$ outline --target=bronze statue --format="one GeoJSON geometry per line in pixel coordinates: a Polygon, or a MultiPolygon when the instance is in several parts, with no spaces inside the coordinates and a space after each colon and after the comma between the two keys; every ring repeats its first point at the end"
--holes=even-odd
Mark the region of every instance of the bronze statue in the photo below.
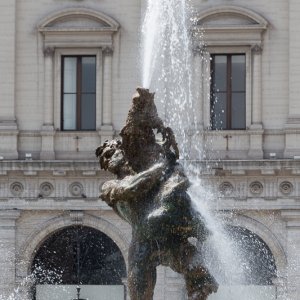
{"type": "Polygon", "coordinates": [[[131,300],[152,300],[156,279],[156,266],[161,265],[168,266],[184,276],[189,299],[205,300],[212,293],[217,291],[218,285],[201,260],[201,250],[191,241],[196,239],[198,244],[202,244],[209,234],[199,213],[194,210],[188,192],[189,182],[182,167],[177,161],[179,153],[176,141],[172,129],[164,126],[162,121],[158,116],[154,100],[154,94],[150,93],[147,89],[137,88],[137,92],[133,97],[133,103],[128,115],[125,127],[121,131],[122,140],[107,141],[95,151],[99,159],[101,168],[109,171],[116,175],[116,179],[108,181],[103,185],[100,197],[122,218],[132,225],[132,239],[129,251],[129,258],[128,283],[131,300]],[[163,136],[160,142],[156,140],[155,130],[163,136]]]}

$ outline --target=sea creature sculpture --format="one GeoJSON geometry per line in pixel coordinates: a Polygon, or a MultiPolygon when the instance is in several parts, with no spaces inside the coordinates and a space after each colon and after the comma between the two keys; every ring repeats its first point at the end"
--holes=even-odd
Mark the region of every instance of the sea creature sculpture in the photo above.
{"type": "Polygon", "coordinates": [[[132,107],[129,112],[125,127],[121,131],[122,140],[107,141],[101,146],[97,148],[96,153],[102,169],[107,170],[116,175],[116,179],[104,183],[100,197],[122,218],[132,225],[132,240],[130,245],[129,254],[128,286],[131,300],[152,300],[156,279],[156,266],[161,265],[168,266],[184,276],[189,299],[205,300],[212,293],[217,291],[219,285],[203,264],[200,245],[204,242],[209,234],[202,217],[193,207],[191,200],[187,192],[190,183],[184,172],[183,167],[177,161],[179,157],[179,152],[174,134],[171,128],[164,126],[163,121],[159,118],[154,101],[154,94],[143,88],[137,88],[137,92],[133,97],[132,107]],[[157,134],[161,134],[161,141],[156,140],[157,134]]]}

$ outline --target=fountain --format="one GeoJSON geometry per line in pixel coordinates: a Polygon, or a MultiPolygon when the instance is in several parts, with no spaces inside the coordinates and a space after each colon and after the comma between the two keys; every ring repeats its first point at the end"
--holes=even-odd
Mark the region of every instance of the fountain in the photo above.
{"type": "Polygon", "coordinates": [[[203,263],[200,246],[210,233],[205,226],[202,216],[194,208],[187,192],[189,181],[184,172],[183,167],[176,161],[179,157],[179,152],[173,131],[170,127],[165,127],[162,121],[158,116],[154,100],[154,94],[150,93],[148,89],[137,88],[137,92],[133,97],[132,105],[125,125],[121,132],[122,140],[107,141],[95,151],[99,159],[101,168],[110,171],[118,177],[114,180],[107,181],[103,186],[101,197],[119,216],[131,224],[132,228],[132,239],[129,251],[129,260],[128,281],[131,300],[152,300],[156,278],[156,266],[161,265],[168,266],[184,276],[189,299],[205,300],[212,293],[217,291],[218,284],[203,263]],[[160,141],[156,141],[155,130],[162,135],[160,141]]]}
{"type": "MultiPolygon", "coordinates": [[[[115,173],[117,178],[105,183],[102,188],[101,198],[122,218],[132,225],[132,240],[129,251],[129,260],[128,281],[131,300],[152,299],[156,280],[156,267],[160,265],[169,266],[175,271],[183,275],[189,299],[205,300],[218,289],[218,284],[204,263],[203,244],[211,234],[200,212],[196,210],[188,191],[190,182],[182,166],[178,161],[179,157],[188,158],[189,152],[186,129],[196,123],[191,111],[195,110],[192,98],[190,45],[187,21],[188,17],[185,0],[165,0],[161,1],[149,0],[142,30],[143,37],[142,50],[142,80],[144,88],[137,88],[125,126],[121,131],[121,140],[107,141],[95,151],[102,169],[115,173]],[[154,101],[154,93],[149,92],[149,87],[153,87],[165,113],[163,117],[168,126],[159,118],[154,101]],[[180,152],[176,141],[175,135],[179,138],[180,152]]],[[[190,168],[186,164],[186,171],[190,168]]]]}

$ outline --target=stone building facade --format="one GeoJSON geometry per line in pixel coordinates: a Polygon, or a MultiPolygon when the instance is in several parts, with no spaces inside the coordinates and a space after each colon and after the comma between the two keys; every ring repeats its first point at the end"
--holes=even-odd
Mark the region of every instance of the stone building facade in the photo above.
{"type": "MultiPolygon", "coordinates": [[[[82,225],[96,229],[110,237],[120,249],[126,264],[131,232],[129,226],[115,215],[98,197],[101,186],[109,175],[100,170],[93,152],[101,142],[117,136],[124,123],[134,88],[140,84],[139,47],[139,30],[146,2],[134,0],[99,1],[93,0],[9,0],[0,3],[0,246],[0,294],[5,300],[17,287],[25,300],[27,291],[23,283],[30,273],[34,256],[43,242],[56,232],[70,226],[82,225]],[[95,57],[96,82],[94,95],[95,118],[92,130],[64,130],[64,108],[62,104],[65,57],[95,57]]],[[[300,39],[299,28],[300,2],[295,0],[261,1],[192,0],[195,22],[193,29],[194,88],[197,93],[197,129],[189,138],[201,140],[205,160],[196,162],[205,183],[211,186],[216,195],[215,210],[226,217],[229,224],[247,229],[257,235],[268,246],[275,260],[277,275],[273,282],[278,299],[299,300],[300,290],[300,160],[300,103],[298,97],[300,93],[300,39]],[[245,68],[244,113],[244,128],[216,130],[211,129],[211,56],[243,55],[245,68]]],[[[168,269],[159,268],[155,299],[185,299],[184,285],[182,279],[168,269]]]]}

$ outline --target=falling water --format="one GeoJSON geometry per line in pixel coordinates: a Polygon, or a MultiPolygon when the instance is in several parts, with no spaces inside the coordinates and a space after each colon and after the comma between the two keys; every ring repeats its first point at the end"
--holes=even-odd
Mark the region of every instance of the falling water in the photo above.
{"type": "Polygon", "coordinates": [[[199,125],[197,122],[195,97],[192,85],[193,75],[193,57],[189,28],[191,28],[191,9],[186,0],[148,0],[147,7],[142,28],[142,78],[143,86],[154,90],[164,117],[166,124],[175,130],[184,164],[193,185],[189,191],[195,207],[205,219],[207,226],[212,234],[204,248],[204,253],[208,251],[210,255],[206,255],[206,263],[211,272],[219,282],[225,282],[236,283],[243,280],[242,259],[233,243],[226,233],[224,227],[216,218],[212,206],[216,197],[209,193],[207,188],[202,188],[199,171],[191,162],[191,148],[195,150],[192,159],[201,160],[202,156],[200,141],[199,125]],[[235,278],[238,273],[240,278],[235,278]]]}
{"type": "MultiPolygon", "coordinates": [[[[160,112],[168,125],[176,130],[176,134],[180,141],[187,139],[187,133],[186,129],[188,124],[194,123],[192,111],[194,107],[193,106],[191,94],[191,68],[190,43],[189,34],[187,28],[189,21],[189,17],[187,13],[186,4],[184,0],[149,0],[142,28],[142,82],[144,87],[156,92],[156,97],[160,102],[158,104],[160,112]]],[[[181,152],[183,156],[187,156],[188,151],[188,147],[183,146],[181,152]]]]}

